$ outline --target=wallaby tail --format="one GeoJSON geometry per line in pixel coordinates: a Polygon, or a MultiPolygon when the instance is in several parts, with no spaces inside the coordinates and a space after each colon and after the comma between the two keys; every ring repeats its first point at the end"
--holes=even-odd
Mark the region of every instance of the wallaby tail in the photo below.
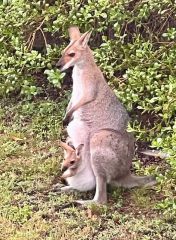
{"type": "Polygon", "coordinates": [[[157,183],[155,177],[151,176],[137,176],[129,174],[129,175],[126,176],[117,180],[113,181],[112,180],[112,185],[116,186],[120,186],[126,188],[130,188],[143,186],[146,187],[155,185],[157,183]]]}
{"type": "Polygon", "coordinates": [[[170,157],[170,154],[168,153],[163,152],[159,150],[144,150],[139,152],[142,153],[145,155],[156,157],[158,157],[162,159],[164,159],[170,157]]]}

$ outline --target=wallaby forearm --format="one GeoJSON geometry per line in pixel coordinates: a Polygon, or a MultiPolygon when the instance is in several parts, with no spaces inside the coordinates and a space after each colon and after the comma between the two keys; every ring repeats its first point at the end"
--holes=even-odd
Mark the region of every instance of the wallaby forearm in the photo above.
{"type": "Polygon", "coordinates": [[[70,110],[66,113],[66,117],[71,117],[71,116],[73,113],[74,112],[81,107],[88,103],[92,102],[95,98],[90,99],[88,100],[83,97],[82,99],[81,97],[81,100],[69,109],[70,110]]]}
{"type": "Polygon", "coordinates": [[[68,104],[71,106],[68,106],[68,111],[66,113],[65,118],[70,118],[74,112],[80,108],[81,107],[95,100],[97,95],[97,91],[95,90],[97,88],[92,89],[89,89],[88,93],[85,88],[85,94],[83,94],[83,96],[77,103],[73,104],[73,102],[69,101],[72,102],[68,104]]]}
{"type": "Polygon", "coordinates": [[[66,109],[66,115],[68,111],[69,112],[72,107],[72,100],[71,98],[66,109]]]}

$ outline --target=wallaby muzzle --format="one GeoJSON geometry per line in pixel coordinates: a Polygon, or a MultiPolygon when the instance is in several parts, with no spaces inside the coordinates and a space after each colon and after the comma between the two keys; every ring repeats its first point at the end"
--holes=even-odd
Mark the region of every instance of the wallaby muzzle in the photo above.
{"type": "Polygon", "coordinates": [[[61,172],[63,173],[69,168],[65,166],[64,166],[61,168],[61,172]]]}
{"type": "Polygon", "coordinates": [[[64,58],[63,60],[62,56],[56,64],[56,68],[57,66],[59,69],[63,69],[61,68],[65,65],[64,58]]]}

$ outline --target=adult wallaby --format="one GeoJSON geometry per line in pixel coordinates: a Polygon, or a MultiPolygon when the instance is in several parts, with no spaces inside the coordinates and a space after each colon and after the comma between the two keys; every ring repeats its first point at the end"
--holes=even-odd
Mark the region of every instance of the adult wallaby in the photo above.
{"type": "Polygon", "coordinates": [[[87,44],[89,40],[91,33],[87,32],[81,36],[79,29],[76,27],[72,27],[69,29],[69,33],[71,41],[67,48],[63,51],[63,55],[57,64],[61,69],[63,71],[72,66],[74,66],[72,75],[73,81],[73,87],[72,96],[67,109],[64,121],[67,124],[72,116],[82,120],[84,122],[90,127],[92,132],[94,132],[102,128],[109,128],[118,130],[123,131],[125,130],[129,119],[127,112],[123,106],[117,98],[114,93],[110,88],[105,80],[101,71],[96,64],[91,50],[90,49],[87,44]]]}
{"type": "MultiPolygon", "coordinates": [[[[90,161],[96,181],[96,193],[93,201],[104,203],[106,202],[106,184],[109,180],[111,171],[108,171],[108,167],[118,172],[118,170],[114,164],[115,160],[119,163],[124,161],[124,166],[127,179],[129,175],[129,166],[125,166],[127,161],[123,159],[128,158],[128,162],[131,164],[133,153],[134,152],[133,148],[128,149],[128,146],[134,145],[134,140],[130,133],[126,132],[127,125],[129,118],[127,112],[108,85],[104,78],[102,73],[95,63],[93,55],[87,44],[89,40],[91,33],[87,32],[82,35],[77,27],[73,27],[69,29],[70,40],[71,41],[67,48],[63,51],[63,55],[57,64],[61,69],[63,71],[72,66],[73,66],[73,89],[71,99],[67,108],[64,122],[67,123],[73,118],[73,119],[69,124],[67,128],[68,134],[71,138],[75,147],[79,146],[79,144],[84,144],[84,157],[86,161],[90,161]],[[114,137],[109,137],[104,134],[97,133],[96,141],[91,142],[90,139],[93,134],[101,130],[102,129],[111,129],[120,133],[119,137],[114,133],[111,135],[114,137]],[[130,152],[118,153],[118,146],[119,142],[123,142],[124,148],[130,152]],[[111,148],[113,145],[113,141],[116,145],[116,147],[111,148]],[[100,163],[104,161],[104,166],[100,163]],[[107,172],[103,169],[106,168],[107,172]]],[[[144,183],[143,178],[141,181],[144,183]]],[[[112,174],[112,180],[114,177],[112,174]]]]}
{"type": "Polygon", "coordinates": [[[75,147],[79,146],[81,144],[85,144],[85,153],[88,159],[90,157],[88,148],[89,140],[89,134],[103,128],[109,128],[121,131],[125,131],[129,120],[128,113],[110,88],[105,80],[101,71],[96,64],[92,52],[88,46],[88,43],[91,33],[87,32],[82,35],[77,27],[69,27],[70,44],[65,49],[62,56],[57,65],[63,71],[72,66],[74,66],[72,75],[73,81],[73,89],[71,99],[68,105],[64,121],[65,124],[69,122],[72,117],[74,119],[68,124],[67,131],[73,142],[75,147]]]}
{"type": "MultiPolygon", "coordinates": [[[[95,175],[101,176],[101,177],[107,179],[104,182],[99,180],[98,183],[99,184],[96,188],[96,193],[93,201],[97,201],[101,203],[105,203],[107,199],[106,192],[106,183],[116,186],[120,186],[130,188],[144,185],[145,186],[153,185],[155,182],[154,178],[149,176],[137,176],[131,175],[130,171],[131,161],[133,155],[134,147],[133,141],[129,140],[133,137],[126,133],[122,134],[116,131],[109,129],[104,129],[94,134],[90,139],[91,161],[87,161],[84,157],[83,150],[84,146],[83,144],[79,145],[77,149],[74,148],[73,143],[68,142],[66,143],[61,142],[60,144],[64,149],[64,160],[62,164],[62,171],[63,173],[62,178],[66,179],[68,185],[60,189],[63,191],[69,191],[74,189],[81,191],[86,191],[91,190],[95,188],[95,175]]],[[[83,201],[77,201],[81,203],[83,201]]]]}

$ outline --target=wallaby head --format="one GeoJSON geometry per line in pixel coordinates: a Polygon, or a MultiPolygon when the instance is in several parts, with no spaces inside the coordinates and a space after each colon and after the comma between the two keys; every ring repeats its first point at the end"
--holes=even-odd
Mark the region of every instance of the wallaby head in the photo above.
{"type": "Polygon", "coordinates": [[[70,146],[66,143],[62,142],[60,142],[60,146],[64,148],[64,160],[61,167],[61,170],[63,173],[62,177],[65,178],[69,176],[70,177],[76,174],[79,164],[80,166],[81,155],[81,151],[84,145],[82,144],[79,145],[76,149],[72,146],[70,146]]]}
{"type": "Polygon", "coordinates": [[[69,27],[70,44],[63,50],[62,55],[62,56],[56,65],[57,66],[59,67],[61,71],[63,71],[77,64],[83,63],[86,58],[87,52],[90,52],[90,50],[87,45],[92,32],[88,31],[83,34],[82,35],[77,27],[71,27],[70,29],[69,27]]]}

